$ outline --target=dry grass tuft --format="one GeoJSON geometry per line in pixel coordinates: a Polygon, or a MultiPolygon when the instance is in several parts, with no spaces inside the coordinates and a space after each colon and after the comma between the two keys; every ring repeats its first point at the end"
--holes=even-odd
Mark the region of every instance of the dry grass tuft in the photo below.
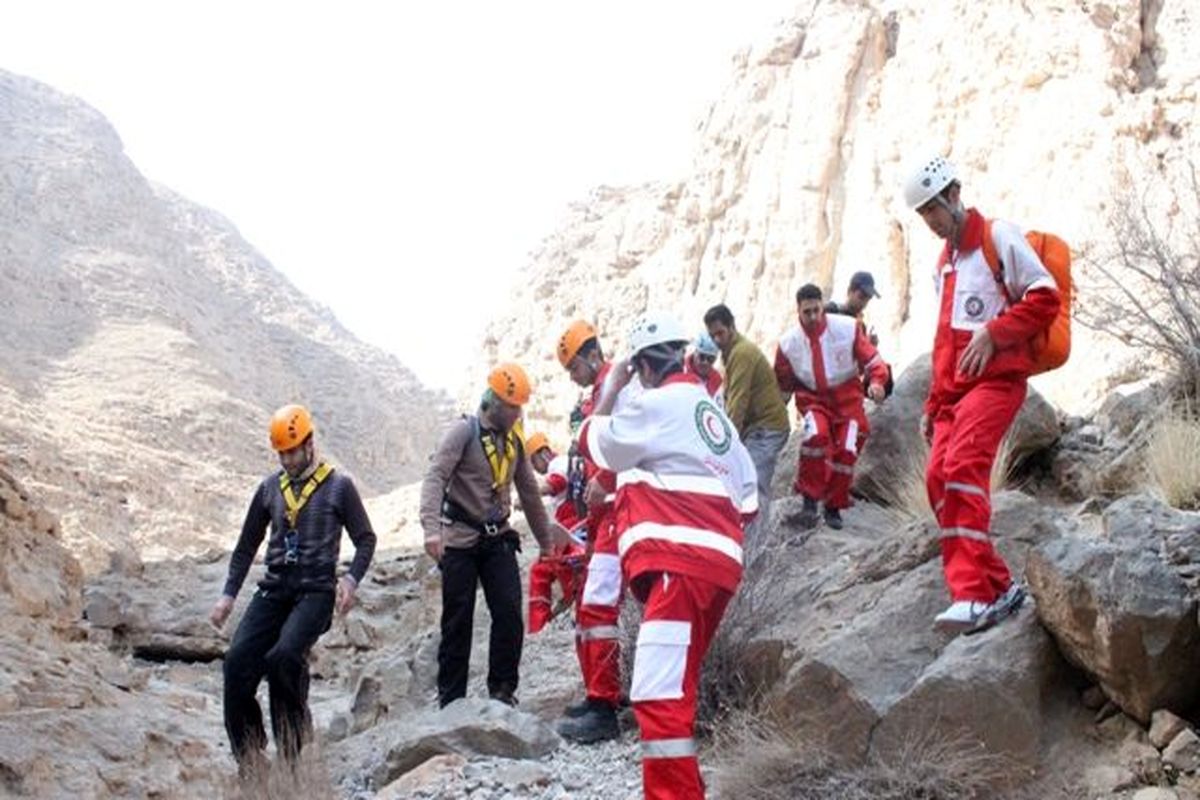
{"type": "Polygon", "coordinates": [[[1156,425],[1151,435],[1145,458],[1150,480],[1159,490],[1170,505],[1182,509],[1200,509],[1200,421],[1188,406],[1165,415],[1156,425]]]}
{"type": "Polygon", "coordinates": [[[277,759],[272,761],[263,758],[256,767],[249,769],[244,777],[232,776],[224,782],[221,795],[225,800],[335,800],[339,795],[334,789],[327,769],[316,746],[312,744],[303,750],[299,763],[292,767],[277,759]]]}
{"type": "Polygon", "coordinates": [[[886,495],[877,499],[897,517],[897,524],[901,526],[916,521],[924,522],[934,520],[934,514],[929,504],[925,477],[929,454],[928,445],[921,439],[920,446],[904,453],[897,461],[897,469],[894,478],[887,486],[886,495]]]}
{"type": "Polygon", "coordinates": [[[1005,784],[1013,771],[1005,758],[983,751],[977,743],[932,737],[911,743],[903,752],[887,759],[875,758],[854,765],[811,747],[784,726],[750,718],[718,744],[717,797],[741,800],[944,800],[966,800],[989,797],[1005,784]]]}

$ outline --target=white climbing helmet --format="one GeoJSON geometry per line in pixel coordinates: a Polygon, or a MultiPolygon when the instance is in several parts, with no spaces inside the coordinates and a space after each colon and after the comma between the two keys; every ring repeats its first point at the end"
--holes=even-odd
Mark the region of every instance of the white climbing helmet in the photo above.
{"type": "Polygon", "coordinates": [[[904,185],[904,193],[906,204],[914,211],[927,203],[958,178],[956,168],[940,154],[934,154],[916,162],[904,185]]]}
{"type": "Polygon", "coordinates": [[[651,347],[671,343],[678,343],[681,348],[685,347],[690,338],[683,326],[674,316],[666,312],[656,311],[648,311],[636,320],[630,332],[629,339],[631,355],[635,355],[651,347]]]}

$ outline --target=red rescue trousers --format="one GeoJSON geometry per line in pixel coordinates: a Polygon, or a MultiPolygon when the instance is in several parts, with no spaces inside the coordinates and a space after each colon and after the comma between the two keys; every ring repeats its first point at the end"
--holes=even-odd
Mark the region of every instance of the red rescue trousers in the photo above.
{"type": "Polygon", "coordinates": [[[701,665],[733,593],[708,581],[680,574],[644,574],[635,579],[635,589],[645,605],[637,643],[630,696],[640,731],[643,761],[643,784],[645,800],[703,800],[705,795],[696,752],[694,726],[701,665]]]}
{"type": "Polygon", "coordinates": [[[995,379],[979,382],[955,403],[942,406],[935,414],[932,446],[926,474],[927,492],[939,526],[945,579],[953,601],[979,601],[991,603],[1011,586],[1011,577],[1007,566],[995,549],[989,535],[991,511],[990,490],[992,465],[1004,436],[1023,403],[1026,393],[1026,380],[995,379]]]}
{"type": "Polygon", "coordinates": [[[866,440],[869,429],[860,404],[858,414],[839,415],[824,406],[812,405],[805,409],[802,418],[802,434],[797,475],[794,487],[795,492],[821,502],[829,509],[844,509],[850,506],[850,491],[854,473],[854,466],[866,440]]]}
{"type": "Polygon", "coordinates": [[[589,528],[589,537],[594,537],[595,547],[582,576],[582,590],[576,604],[576,649],[588,700],[606,701],[616,707],[620,700],[620,655],[619,628],[620,604],[623,593],[623,582],[618,552],[618,543],[612,527],[612,516],[610,510],[593,529],[589,528]]]}

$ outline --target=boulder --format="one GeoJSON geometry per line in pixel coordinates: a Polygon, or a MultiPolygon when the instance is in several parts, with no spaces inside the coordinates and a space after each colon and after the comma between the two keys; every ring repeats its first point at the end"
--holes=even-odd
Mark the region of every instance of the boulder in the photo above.
{"type": "Polygon", "coordinates": [[[1044,700],[1052,686],[1059,685],[1064,667],[1051,640],[1028,608],[1015,617],[977,636],[961,636],[951,641],[906,693],[883,716],[871,739],[873,753],[892,760],[901,757],[907,748],[936,730],[938,735],[969,745],[977,743],[991,754],[1001,755],[1030,770],[1038,766],[1046,727],[1044,700]]]}
{"type": "Polygon", "coordinates": [[[370,775],[375,786],[385,786],[435,756],[455,753],[465,756],[496,756],[513,759],[540,758],[556,749],[560,742],[556,733],[536,717],[495,701],[463,698],[442,709],[387,722],[333,745],[334,762],[349,775],[370,775]]]}
{"type": "Polygon", "coordinates": [[[1183,580],[1140,538],[1130,531],[1102,540],[1060,536],[1031,551],[1026,575],[1042,621],[1055,638],[1065,658],[1088,672],[1101,686],[1108,697],[1145,726],[1153,711],[1160,708],[1187,709],[1198,694],[1193,678],[1200,663],[1200,633],[1196,604],[1183,580]]]}
{"type": "MultiPolygon", "coordinates": [[[[895,495],[894,484],[898,475],[907,475],[918,469],[923,473],[923,455],[926,447],[918,428],[930,382],[931,358],[927,355],[917,359],[896,378],[894,394],[883,404],[876,406],[868,403],[871,435],[856,467],[855,490],[864,496],[888,503],[895,495]]],[[[1059,422],[1054,408],[1031,387],[1026,400],[1009,433],[1010,458],[1016,463],[1053,445],[1059,436],[1059,422]]]]}

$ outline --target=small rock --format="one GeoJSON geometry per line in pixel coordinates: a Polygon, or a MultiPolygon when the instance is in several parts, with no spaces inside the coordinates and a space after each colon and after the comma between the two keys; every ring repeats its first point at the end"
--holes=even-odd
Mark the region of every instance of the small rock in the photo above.
{"type": "Polygon", "coordinates": [[[462,774],[463,768],[467,763],[466,759],[458,754],[445,754],[432,757],[383,788],[376,796],[377,800],[397,800],[419,793],[440,790],[449,782],[462,774]]]}
{"type": "Polygon", "coordinates": [[[1116,793],[1133,787],[1139,784],[1139,780],[1132,770],[1126,767],[1111,765],[1101,765],[1089,769],[1084,776],[1084,781],[1090,796],[1105,795],[1116,793]]]}
{"type": "Polygon", "coordinates": [[[1175,739],[1178,734],[1189,727],[1185,721],[1167,709],[1160,709],[1153,712],[1149,732],[1150,743],[1161,750],[1166,747],[1175,739]]]}
{"type": "Polygon", "coordinates": [[[1184,773],[1192,773],[1200,769],[1200,737],[1189,729],[1183,729],[1170,743],[1163,751],[1163,761],[1184,773]]]}
{"type": "Polygon", "coordinates": [[[550,782],[550,774],[538,764],[526,762],[515,762],[507,765],[499,769],[494,776],[496,782],[510,789],[526,789],[547,786],[550,782]]]}
{"type": "Polygon", "coordinates": [[[1149,787],[1137,790],[1130,800],[1178,800],[1178,796],[1173,790],[1159,787],[1149,787]]]}

